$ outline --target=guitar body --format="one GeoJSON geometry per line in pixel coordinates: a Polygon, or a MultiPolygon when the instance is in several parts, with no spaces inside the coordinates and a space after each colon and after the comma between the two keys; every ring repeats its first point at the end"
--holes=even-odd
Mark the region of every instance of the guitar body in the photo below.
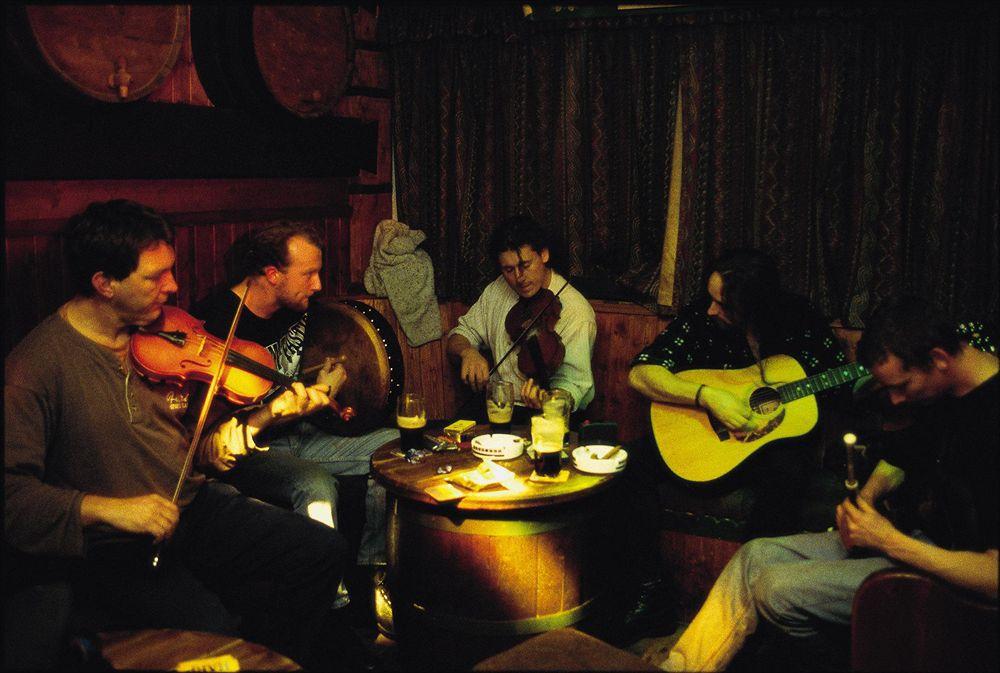
{"type": "Polygon", "coordinates": [[[763,359],[761,365],[733,370],[702,369],[679,372],[675,375],[684,380],[728,390],[749,403],[759,421],[758,430],[749,435],[740,436],[728,431],[703,408],[652,402],[650,414],[653,434],[661,455],[670,470],[683,479],[694,482],[709,482],[727,475],[760,448],[776,440],[804,435],[814,428],[818,420],[818,406],[814,395],[809,395],[784,404],[780,400],[774,386],[803,379],[807,376],[800,364],[791,356],[778,355],[763,359]]]}

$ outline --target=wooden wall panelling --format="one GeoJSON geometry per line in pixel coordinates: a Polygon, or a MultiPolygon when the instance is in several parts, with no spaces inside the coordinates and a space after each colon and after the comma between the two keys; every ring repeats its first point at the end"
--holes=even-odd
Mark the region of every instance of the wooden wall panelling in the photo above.
{"type": "Polygon", "coordinates": [[[351,242],[350,219],[343,217],[328,217],[323,220],[325,233],[326,247],[324,269],[324,287],[323,294],[339,296],[347,293],[350,280],[350,262],[351,242]]]}
{"type": "Polygon", "coordinates": [[[190,227],[175,227],[175,251],[176,255],[175,270],[175,278],[178,285],[178,292],[176,296],[177,305],[187,311],[194,302],[192,292],[194,285],[194,264],[195,256],[193,252],[194,246],[194,229],[190,227]]]}
{"type": "Polygon", "coordinates": [[[351,234],[350,267],[350,283],[361,286],[365,269],[367,268],[370,260],[373,238],[376,226],[380,221],[391,217],[391,194],[384,193],[372,194],[363,194],[350,194],[349,203],[352,209],[352,215],[350,223],[351,234]]]}
{"type": "Polygon", "coordinates": [[[359,6],[353,15],[352,19],[353,23],[354,36],[356,41],[372,41],[376,39],[377,21],[377,15],[366,8],[359,6]]]}
{"type": "Polygon", "coordinates": [[[92,202],[123,198],[137,201],[164,213],[214,213],[226,211],[241,212],[256,210],[280,211],[301,208],[326,208],[333,212],[347,213],[347,179],[310,178],[306,179],[222,179],[10,181],[5,183],[5,218],[9,231],[11,222],[25,221],[31,229],[38,220],[63,220],[83,210],[92,202]]]}
{"type": "Polygon", "coordinates": [[[594,421],[613,420],[619,424],[619,440],[626,442],[634,441],[648,432],[648,401],[628,386],[627,377],[631,359],[665,327],[666,321],[638,305],[612,302],[594,302],[598,333],[592,364],[595,381],[599,382],[595,392],[595,397],[588,411],[589,418],[594,421]]]}

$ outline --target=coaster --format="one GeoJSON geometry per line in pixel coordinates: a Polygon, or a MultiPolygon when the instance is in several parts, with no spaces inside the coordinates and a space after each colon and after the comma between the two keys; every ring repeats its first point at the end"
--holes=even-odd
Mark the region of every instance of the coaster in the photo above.
{"type": "Polygon", "coordinates": [[[449,483],[442,483],[431,487],[425,488],[425,492],[439,502],[445,502],[460,499],[467,494],[449,483]]]}
{"type": "Polygon", "coordinates": [[[561,469],[559,474],[553,477],[541,476],[537,474],[537,472],[533,471],[528,480],[533,482],[544,483],[559,483],[567,481],[570,472],[566,469],[561,469]]]}
{"type": "Polygon", "coordinates": [[[237,659],[228,653],[220,656],[188,660],[178,663],[175,670],[180,671],[237,671],[241,670],[237,659]]]}

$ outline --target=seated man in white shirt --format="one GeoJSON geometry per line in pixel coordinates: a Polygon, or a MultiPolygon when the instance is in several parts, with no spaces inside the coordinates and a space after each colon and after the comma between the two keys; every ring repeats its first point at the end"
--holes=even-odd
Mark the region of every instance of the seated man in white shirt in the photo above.
{"type": "MultiPolygon", "coordinates": [[[[511,354],[500,365],[491,378],[513,383],[516,407],[538,409],[550,391],[560,390],[569,395],[573,412],[583,410],[594,397],[594,388],[591,361],[596,335],[595,313],[585,297],[552,268],[552,246],[548,231],[528,216],[516,216],[506,220],[495,229],[490,239],[489,254],[499,264],[501,275],[486,287],[479,298],[448,335],[447,352],[460,363],[462,381],[478,392],[485,388],[490,378],[490,366],[481,349],[489,349],[495,361],[501,360],[523,329],[520,322],[514,334],[510,334],[506,325],[510,310],[518,311],[533,299],[542,299],[525,313],[530,318],[547,305],[546,289],[557,296],[551,307],[560,309],[553,329],[564,349],[562,360],[533,366],[526,375],[519,363],[520,349],[531,349],[537,331],[545,329],[546,318],[540,319],[511,354]]],[[[531,362],[533,358],[525,357],[522,362],[531,362]]]]}

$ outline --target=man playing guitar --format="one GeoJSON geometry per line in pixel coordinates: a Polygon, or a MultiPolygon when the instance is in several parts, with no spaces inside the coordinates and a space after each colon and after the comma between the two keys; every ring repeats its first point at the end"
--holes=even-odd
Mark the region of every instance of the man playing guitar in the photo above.
{"type": "MultiPolygon", "coordinates": [[[[682,310],[663,332],[634,359],[629,375],[629,385],[652,401],[702,408],[733,434],[754,433],[763,423],[744,399],[722,387],[694,382],[678,376],[679,372],[698,369],[730,370],[758,366],[763,359],[777,355],[791,356],[807,374],[815,374],[848,362],[829,326],[805,299],[783,291],[774,260],[758,250],[740,249],[725,254],[711,264],[707,281],[708,307],[690,306],[682,310]]],[[[810,453],[802,446],[811,442],[811,433],[802,438],[773,445],[748,462],[750,487],[755,490],[755,507],[748,522],[751,534],[762,535],[795,532],[804,474],[810,453]]]]}

